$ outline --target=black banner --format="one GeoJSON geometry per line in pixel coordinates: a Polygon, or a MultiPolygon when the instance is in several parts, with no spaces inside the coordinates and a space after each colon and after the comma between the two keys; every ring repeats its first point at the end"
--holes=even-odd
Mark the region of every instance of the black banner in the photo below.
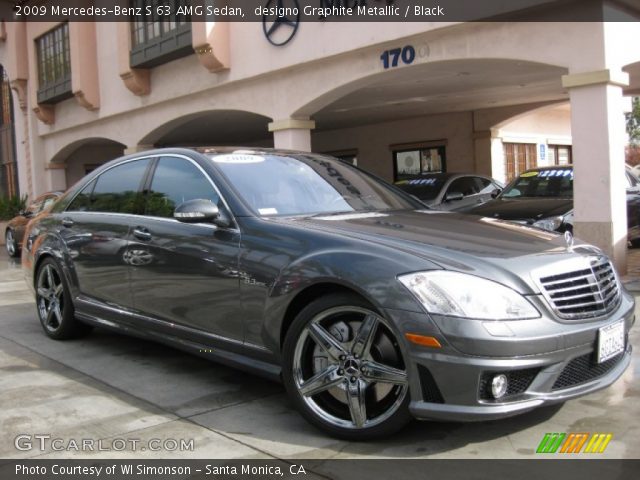
{"type": "Polygon", "coordinates": [[[640,16],[640,4],[635,0],[399,0],[0,0],[0,19],[7,21],[128,21],[150,19],[157,21],[171,21],[177,17],[187,17],[193,21],[244,22],[261,22],[265,17],[290,22],[406,22],[522,21],[637,21],[640,16]]]}
{"type": "Polygon", "coordinates": [[[396,459],[376,460],[130,460],[0,460],[0,477],[4,480],[48,480],[52,479],[79,480],[119,480],[242,479],[286,479],[309,480],[324,479],[347,480],[413,480],[423,479],[446,480],[514,479],[523,480],[557,479],[562,480],[624,480],[637,478],[640,467],[640,460],[600,460],[572,457],[572,459],[504,460],[409,460],[396,459]]]}

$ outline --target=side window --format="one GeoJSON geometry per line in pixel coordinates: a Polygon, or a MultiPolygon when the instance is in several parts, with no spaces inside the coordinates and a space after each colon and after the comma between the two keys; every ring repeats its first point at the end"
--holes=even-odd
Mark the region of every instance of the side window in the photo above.
{"type": "Polygon", "coordinates": [[[128,162],[112,168],[100,175],[97,179],[86,210],[90,211],[137,214],[141,209],[141,197],[139,193],[139,188],[146,170],[150,162],[150,158],[128,162]]]}
{"type": "Polygon", "coordinates": [[[476,185],[473,177],[462,177],[454,180],[451,184],[448,189],[447,193],[457,192],[461,192],[464,196],[473,195],[478,193],[476,185]]]}
{"type": "Polygon", "coordinates": [[[69,205],[66,210],[69,211],[87,211],[89,207],[90,201],[90,197],[93,190],[95,183],[95,179],[85,186],[80,193],[79,192],[69,205]]]}
{"type": "Polygon", "coordinates": [[[197,168],[193,163],[183,158],[167,157],[160,157],[154,174],[150,189],[147,193],[145,215],[171,218],[175,208],[186,201],[196,199],[208,199],[217,205],[219,201],[219,197],[204,173],[197,168]]]}
{"type": "Polygon", "coordinates": [[[491,193],[491,192],[497,188],[490,180],[480,177],[475,177],[475,181],[478,189],[478,193],[483,194],[491,193]]]}

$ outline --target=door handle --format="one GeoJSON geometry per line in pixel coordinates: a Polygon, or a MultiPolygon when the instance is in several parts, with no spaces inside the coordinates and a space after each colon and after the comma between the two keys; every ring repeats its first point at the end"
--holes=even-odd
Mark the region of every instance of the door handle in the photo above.
{"type": "Polygon", "coordinates": [[[64,217],[61,222],[63,226],[69,228],[73,226],[74,224],[73,220],[71,218],[67,217],[64,217]]]}
{"type": "Polygon", "coordinates": [[[151,240],[152,236],[151,234],[146,228],[142,227],[135,227],[133,231],[133,235],[140,240],[146,241],[151,240]]]}

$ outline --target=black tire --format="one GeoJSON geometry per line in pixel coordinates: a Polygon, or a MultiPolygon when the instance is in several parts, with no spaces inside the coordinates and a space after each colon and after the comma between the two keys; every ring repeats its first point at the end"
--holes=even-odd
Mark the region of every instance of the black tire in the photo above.
{"type": "Polygon", "coordinates": [[[5,247],[7,252],[10,257],[20,257],[20,250],[14,234],[13,230],[7,229],[5,233],[5,247]]]}
{"type": "Polygon", "coordinates": [[[68,285],[60,267],[54,259],[50,257],[43,260],[39,266],[36,275],[36,306],[39,319],[45,333],[49,337],[56,340],[63,340],[80,337],[89,333],[92,327],[77,320],[74,315],[75,311],[68,285]]]}
{"type": "Polygon", "coordinates": [[[297,315],[287,333],[283,348],[283,382],[290,398],[295,406],[310,423],[334,437],[350,440],[368,440],[388,436],[398,431],[413,420],[408,408],[410,396],[406,365],[396,336],[389,323],[367,302],[356,294],[336,293],[319,298],[309,304],[297,315]],[[344,352],[348,355],[333,355],[327,350],[321,348],[318,339],[317,326],[338,329],[340,338],[326,330],[319,335],[328,334],[342,346],[341,342],[345,342],[344,349],[332,353],[344,352]],[[394,376],[392,381],[373,380],[373,368],[390,368],[394,376]],[[309,379],[331,374],[331,379],[317,383],[318,388],[312,387],[309,379]],[[321,360],[322,367],[318,367],[318,351],[326,355],[326,364],[321,360]],[[360,351],[353,340],[357,337],[371,339],[361,343],[360,351]],[[370,334],[364,332],[366,322],[371,322],[370,334]]]}

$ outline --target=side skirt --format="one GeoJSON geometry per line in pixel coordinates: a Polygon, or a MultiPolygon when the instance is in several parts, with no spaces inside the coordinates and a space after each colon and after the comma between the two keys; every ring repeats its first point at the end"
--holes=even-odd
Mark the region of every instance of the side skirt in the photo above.
{"type": "MultiPolygon", "coordinates": [[[[94,326],[108,329],[115,332],[161,343],[198,356],[210,360],[260,376],[269,380],[281,383],[281,366],[255,357],[256,349],[263,350],[263,347],[244,346],[245,353],[235,352],[220,346],[222,342],[218,336],[216,346],[154,330],[137,328],[131,325],[105,319],[96,315],[76,310],[76,316],[79,320],[94,326]]],[[[238,350],[238,345],[232,345],[233,350],[238,350]]],[[[265,352],[260,352],[262,357],[265,352]]],[[[80,303],[76,300],[76,306],[80,303]]]]}

